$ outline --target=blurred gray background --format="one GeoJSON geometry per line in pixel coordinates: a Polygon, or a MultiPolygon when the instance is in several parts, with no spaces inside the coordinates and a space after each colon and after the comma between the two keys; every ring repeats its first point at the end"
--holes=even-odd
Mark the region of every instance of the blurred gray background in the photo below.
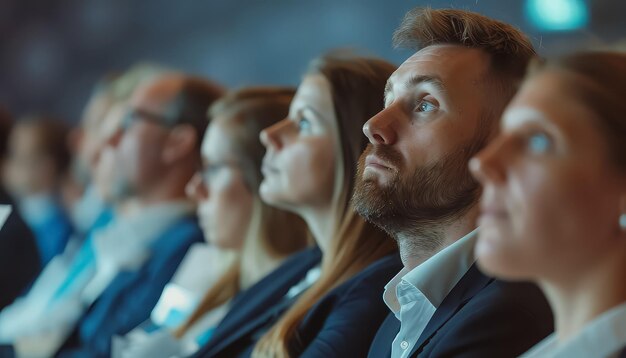
{"type": "Polygon", "coordinates": [[[626,37],[626,0],[475,0],[467,1],[351,0],[317,0],[313,1],[273,0],[0,0],[0,102],[16,115],[34,111],[55,114],[72,122],[77,122],[93,85],[103,74],[115,70],[122,70],[139,61],[148,61],[207,76],[231,88],[251,84],[296,84],[310,59],[328,50],[340,47],[359,49],[363,53],[380,56],[399,64],[409,53],[391,48],[391,35],[406,11],[416,6],[453,7],[475,11],[513,24],[528,34],[543,56],[582,47],[614,42],[626,37]]]}

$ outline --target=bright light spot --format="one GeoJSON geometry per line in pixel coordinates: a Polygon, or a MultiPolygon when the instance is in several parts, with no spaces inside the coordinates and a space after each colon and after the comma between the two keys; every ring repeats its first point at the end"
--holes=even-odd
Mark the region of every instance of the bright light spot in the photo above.
{"type": "Polygon", "coordinates": [[[589,20],[589,14],[587,5],[585,0],[527,0],[526,7],[526,12],[529,19],[538,29],[549,31],[562,31],[573,30],[585,27],[589,20]]]}

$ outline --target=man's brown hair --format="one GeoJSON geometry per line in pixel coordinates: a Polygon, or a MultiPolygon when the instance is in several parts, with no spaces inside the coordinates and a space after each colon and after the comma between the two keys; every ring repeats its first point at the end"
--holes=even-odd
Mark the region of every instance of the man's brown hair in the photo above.
{"type": "Polygon", "coordinates": [[[500,108],[491,108],[496,113],[501,113],[505,106],[515,93],[525,73],[528,62],[537,55],[530,40],[520,31],[509,24],[469,11],[454,9],[434,9],[427,7],[418,7],[408,12],[393,36],[393,43],[395,47],[408,48],[419,50],[428,46],[449,44],[481,49],[491,57],[490,73],[495,85],[494,91],[502,94],[500,108]]]}

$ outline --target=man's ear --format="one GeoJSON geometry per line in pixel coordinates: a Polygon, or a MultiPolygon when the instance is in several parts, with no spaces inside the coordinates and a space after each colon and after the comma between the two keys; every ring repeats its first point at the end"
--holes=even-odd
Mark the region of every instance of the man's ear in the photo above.
{"type": "Polygon", "coordinates": [[[198,141],[198,136],[195,129],[190,125],[184,124],[182,125],[178,125],[171,130],[164,143],[162,154],[163,161],[168,165],[192,155],[194,151],[197,151],[198,141]]]}

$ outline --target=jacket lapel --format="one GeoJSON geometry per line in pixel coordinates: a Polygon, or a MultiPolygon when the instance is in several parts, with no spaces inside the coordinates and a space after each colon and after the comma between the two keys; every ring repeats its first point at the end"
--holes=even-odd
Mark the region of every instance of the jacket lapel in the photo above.
{"type": "Polygon", "coordinates": [[[291,301],[282,301],[285,294],[290,287],[298,283],[310,269],[316,265],[321,258],[321,253],[317,247],[296,256],[268,276],[234,299],[231,310],[218,326],[206,346],[199,351],[203,356],[210,352],[213,355],[262,325],[276,314],[280,314],[291,301]]]}
{"type": "Polygon", "coordinates": [[[400,323],[393,313],[390,312],[379,328],[369,350],[368,356],[369,358],[390,357],[393,341],[397,335],[400,329],[400,323]]]}
{"type": "Polygon", "coordinates": [[[474,263],[443,301],[437,309],[420,336],[409,357],[415,357],[432,338],[440,328],[458,312],[466,303],[486,286],[492,282],[493,278],[486,276],[480,272],[474,263]]]}

